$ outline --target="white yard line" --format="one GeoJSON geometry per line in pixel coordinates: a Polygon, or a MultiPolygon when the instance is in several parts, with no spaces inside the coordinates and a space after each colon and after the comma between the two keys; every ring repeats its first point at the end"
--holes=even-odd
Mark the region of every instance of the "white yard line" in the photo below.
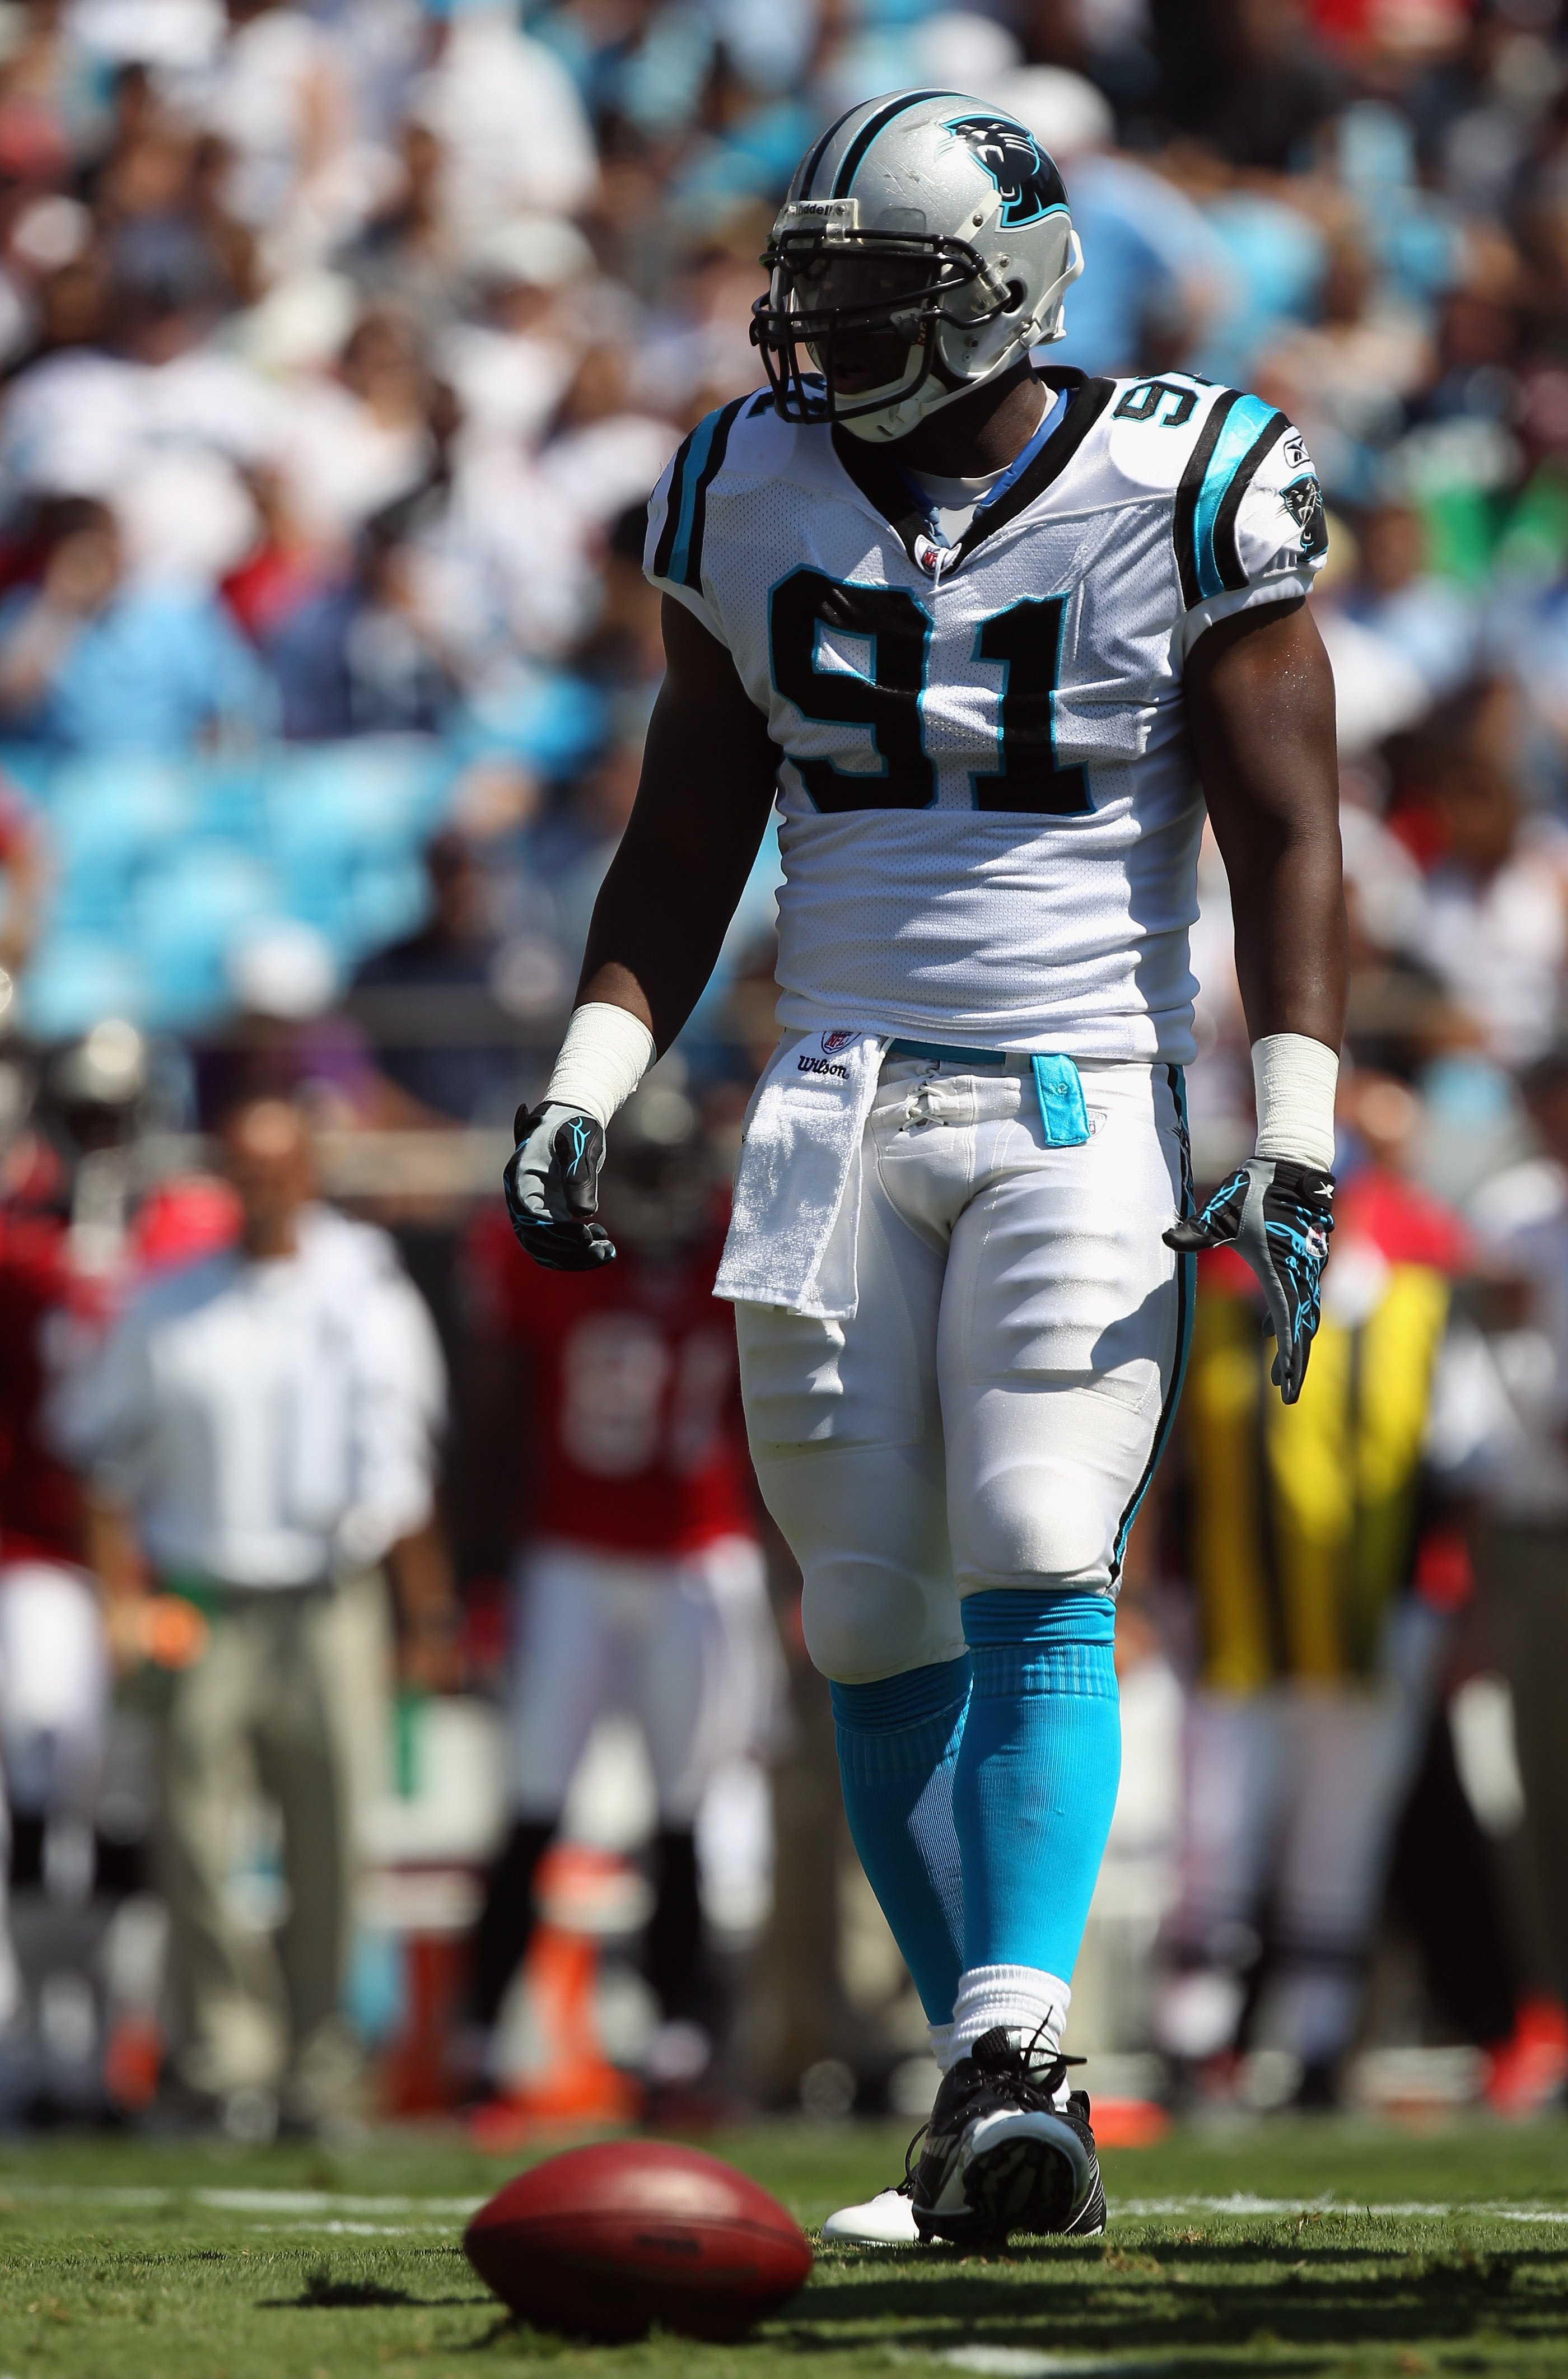
{"type": "MultiPolygon", "coordinates": [[[[104,2206],[121,2210],[163,2209],[184,2203],[210,2211],[245,2216],[298,2216],[302,2221],[287,2226],[271,2223],[269,2227],[314,2227],[307,2217],[399,2215],[416,2217],[413,2229],[445,2229],[473,2215],[486,2201],[478,2196],[448,2197],[372,2196],[285,2190],[192,2188],[121,2188],[90,2185],[39,2184],[0,2177],[0,2198],[104,2206]]],[[[393,2235],[403,2235],[411,2226],[402,2225],[393,2235]]],[[[341,2220],[327,2227],[348,2228],[341,2220]]]]}
{"type": "Polygon", "coordinates": [[[1568,2206],[1529,2203],[1521,2204],[1483,2201],[1369,2203],[1326,2194],[1313,2198],[1267,2198],[1237,2192],[1229,2195],[1116,2201],[1108,2204],[1109,2219],[1176,2217],[1200,2214],[1233,2218],[1334,2215],[1382,2220],[1418,2218],[1444,2219],[1466,2216],[1525,2223],[1568,2224],[1568,2206]]]}
{"type": "Polygon", "coordinates": [[[272,2234],[399,2238],[451,2236],[451,2224],[433,2220],[426,2223],[385,2224],[352,2219],[315,2219],[298,2217],[284,2223],[248,2220],[247,2228],[259,2234],[272,2234]]]}
{"type": "Polygon", "coordinates": [[[340,2194],[333,2192],[259,2189],[227,2190],[205,2188],[189,2192],[195,2202],[216,2211],[316,2214],[415,2214],[461,2217],[472,2215],[487,2201],[480,2197],[425,2197],[340,2194]]]}
{"type": "Polygon", "coordinates": [[[1097,2374],[1137,2373],[1171,2370],[1191,2358],[1164,2354],[1112,2357],[1059,2355],[1027,2348],[978,2344],[944,2350],[935,2357],[940,2362],[969,2372],[991,2375],[991,2379],[1057,2379],[1057,2374],[1097,2374]]]}
{"type": "MultiPolygon", "coordinates": [[[[95,2205],[127,2211],[164,2209],[184,2204],[216,2213],[267,2219],[266,2228],[319,2229],[352,2235],[411,2235],[451,2228],[475,2213],[486,2200],[478,2196],[414,2196],[258,2188],[136,2187],[40,2183],[0,2176],[0,2199],[95,2205]]],[[[1325,2215],[1377,2220],[1483,2218],[1519,2225],[1568,2226],[1568,2204],[1536,2202],[1367,2202],[1329,2194],[1286,2198],[1236,2193],[1116,2200],[1108,2208],[1111,2220],[1182,2218],[1201,2216],[1229,2220],[1325,2215]]],[[[975,2352],[1015,2350],[976,2347],[975,2352]]]]}
{"type": "Polygon", "coordinates": [[[72,2203],[92,2203],[129,2209],[160,2207],[174,2202],[177,2192],[163,2188],[60,2185],[38,2184],[14,2178],[0,2178],[0,2200],[21,2198],[37,2201],[57,2201],[72,2203]]]}

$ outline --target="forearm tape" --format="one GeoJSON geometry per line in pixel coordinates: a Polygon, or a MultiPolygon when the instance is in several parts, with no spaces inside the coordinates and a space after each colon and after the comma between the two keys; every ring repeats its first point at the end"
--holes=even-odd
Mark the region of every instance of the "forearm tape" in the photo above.
{"type": "Polygon", "coordinates": [[[545,1094],[545,1102],[576,1109],[606,1127],[633,1091],[655,1058],[656,1047],[650,1030],[626,1009],[609,1003],[590,1002],[573,1010],[545,1094]]]}
{"type": "Polygon", "coordinates": [[[1304,1034],[1279,1033],[1260,1040],[1251,1046],[1258,1124],[1256,1153],[1260,1157],[1292,1160],[1328,1172],[1333,1170],[1334,1153],[1334,1108],[1339,1066],[1338,1055],[1323,1044],[1304,1034]]]}

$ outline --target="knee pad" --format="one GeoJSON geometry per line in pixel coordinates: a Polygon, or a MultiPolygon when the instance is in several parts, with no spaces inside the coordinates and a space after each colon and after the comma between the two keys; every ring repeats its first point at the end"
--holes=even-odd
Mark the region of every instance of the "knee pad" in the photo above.
{"type": "Polygon", "coordinates": [[[1118,1531],[1144,1480],[1159,1409],[1156,1374],[1152,1399],[1106,1393],[1107,1383],[1029,1391],[989,1391],[976,1401],[952,1466],[957,1478],[950,1514],[959,1589],[965,1594],[994,1586],[1104,1587],[1109,1581],[1118,1531]]]}
{"type": "Polygon", "coordinates": [[[1103,1584],[1109,1576],[1113,1528],[1097,1500],[1082,1491],[1081,1484],[1057,1465],[1018,1465],[988,1479],[974,1495],[970,1511],[959,1583],[964,1593],[1001,1586],[1103,1584]]]}
{"type": "Polygon", "coordinates": [[[964,1646],[947,1533],[940,1448],[919,1444],[804,1448],[762,1455],[755,1464],[763,1496],[801,1568],[803,1584],[802,1622],[808,1652],[818,1670],[842,1683],[864,1682],[961,1655],[964,1646]]]}
{"type": "Polygon", "coordinates": [[[965,1649],[956,1595],[949,1576],[932,1578],[864,1554],[825,1555],[804,1570],[802,1613],[806,1649],[818,1671],[842,1685],[868,1682],[959,1658],[965,1649]]]}

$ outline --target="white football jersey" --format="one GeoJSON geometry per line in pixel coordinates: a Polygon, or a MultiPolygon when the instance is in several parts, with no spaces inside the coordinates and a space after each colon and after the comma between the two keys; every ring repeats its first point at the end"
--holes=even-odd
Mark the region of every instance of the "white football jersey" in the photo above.
{"type": "Polygon", "coordinates": [[[1324,551],[1322,502],[1302,440],[1285,417],[1258,399],[1181,374],[1116,381],[1047,369],[1067,402],[1036,453],[983,506],[955,548],[933,544],[920,496],[895,456],[836,429],[783,423],[766,392],[733,402],[700,423],[673,459],[650,503],[647,573],[725,645],[780,751],[779,1023],[1100,1058],[1189,1062],[1194,984],[1187,956],[1203,811],[1183,717],[1184,662],[1199,634],[1230,611],[1306,594],[1324,551]]]}

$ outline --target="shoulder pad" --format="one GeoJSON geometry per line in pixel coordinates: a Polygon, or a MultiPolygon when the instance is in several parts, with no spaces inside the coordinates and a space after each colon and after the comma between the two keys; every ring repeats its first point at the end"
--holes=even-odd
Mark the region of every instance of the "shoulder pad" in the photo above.
{"type": "Polygon", "coordinates": [[[1122,478],[1141,489],[1175,493],[1216,405],[1236,393],[1189,374],[1174,372],[1142,379],[1122,378],[1113,382],[1114,392],[1103,417],[1103,433],[1112,466],[1122,478]]]}
{"type": "Polygon", "coordinates": [[[1250,578],[1237,538],[1237,514],[1260,466],[1277,446],[1296,434],[1287,417],[1258,397],[1177,372],[1118,383],[1116,399],[1105,418],[1111,465],[1124,480],[1143,489],[1169,493],[1173,501],[1173,535],[1184,603],[1188,608],[1247,586],[1250,578]]]}
{"type": "Polygon", "coordinates": [[[778,468],[780,439],[791,442],[795,432],[774,415],[771,392],[764,390],[735,400],[707,415],[683,441],[650,501],[646,569],[654,580],[699,590],[708,495],[721,475],[768,476],[778,468]]]}

